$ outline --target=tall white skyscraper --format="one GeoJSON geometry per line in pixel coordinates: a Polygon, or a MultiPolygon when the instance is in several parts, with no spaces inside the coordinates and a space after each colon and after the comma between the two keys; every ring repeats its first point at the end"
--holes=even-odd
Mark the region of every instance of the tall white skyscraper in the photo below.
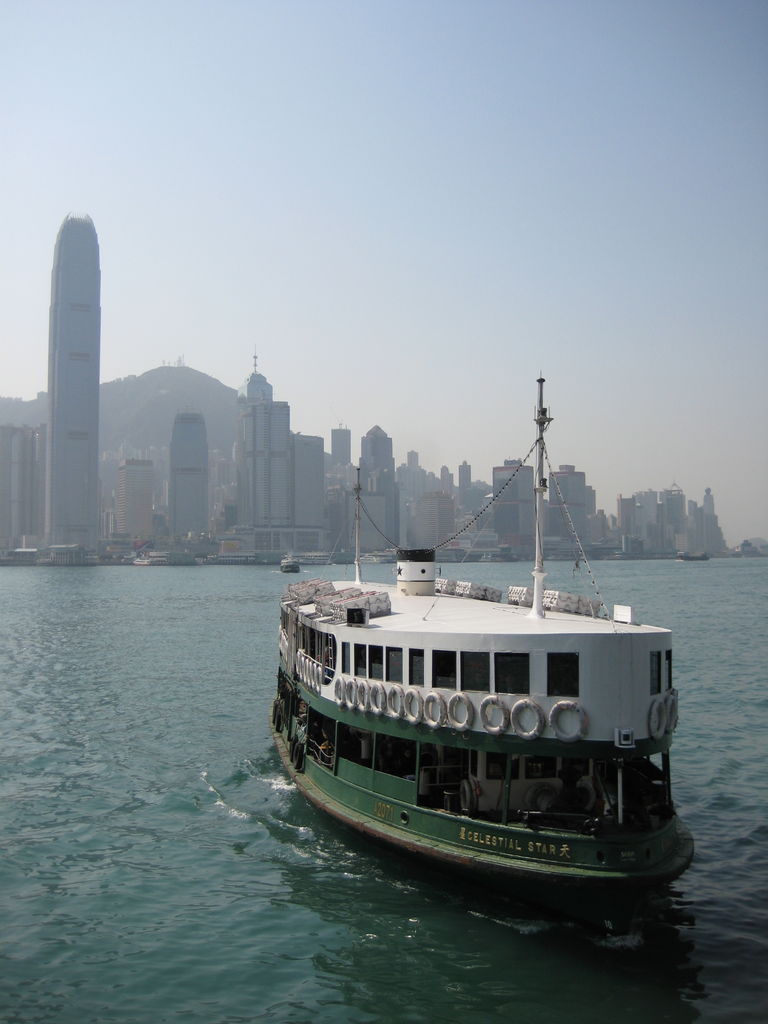
{"type": "Polygon", "coordinates": [[[100,337],[100,275],[98,239],[91,217],[70,215],[64,220],[56,239],[52,275],[49,339],[48,406],[49,410],[46,470],[46,500],[45,533],[48,544],[80,544],[94,549],[98,540],[98,448],[100,337]]]}

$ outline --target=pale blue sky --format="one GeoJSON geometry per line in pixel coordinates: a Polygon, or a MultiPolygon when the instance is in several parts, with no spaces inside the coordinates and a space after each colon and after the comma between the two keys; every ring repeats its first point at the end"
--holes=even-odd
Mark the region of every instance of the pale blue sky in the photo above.
{"type": "Polygon", "coordinates": [[[4,227],[0,256],[0,394],[29,398],[46,386],[47,324],[53,244],[67,212],[90,213],[100,238],[102,270],[102,380],[139,373],[183,355],[187,364],[238,387],[250,369],[254,350],[279,399],[291,402],[293,429],[325,436],[341,421],[352,429],[354,442],[376,422],[393,437],[398,461],[413,447],[429,469],[471,461],[475,477],[490,478],[490,466],[528,451],[536,377],[543,372],[555,420],[548,438],[552,459],[584,468],[602,506],[614,513],[616,493],[678,484],[698,502],[711,485],[728,542],[768,532],[768,3],[758,0],[379,0],[52,2],[0,0],[0,188],[4,227]]]}

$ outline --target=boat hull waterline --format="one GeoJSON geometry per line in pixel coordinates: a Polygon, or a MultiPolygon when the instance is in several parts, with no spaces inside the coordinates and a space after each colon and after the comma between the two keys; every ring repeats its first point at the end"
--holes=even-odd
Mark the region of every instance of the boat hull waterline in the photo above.
{"type": "Polygon", "coordinates": [[[655,854],[653,867],[627,872],[626,863],[646,856],[647,836],[623,836],[620,841],[596,838],[533,826],[500,825],[462,815],[426,809],[332,775],[329,770],[304,756],[297,767],[287,732],[273,727],[271,733],[285,770],[304,797],[321,811],[378,844],[392,847],[437,869],[447,869],[487,888],[491,899],[495,895],[538,906],[614,934],[625,934],[641,926],[649,897],[685,872],[693,856],[693,839],[684,824],[675,817],[654,840],[655,854]],[[599,853],[615,866],[613,870],[586,867],[599,853]]]}

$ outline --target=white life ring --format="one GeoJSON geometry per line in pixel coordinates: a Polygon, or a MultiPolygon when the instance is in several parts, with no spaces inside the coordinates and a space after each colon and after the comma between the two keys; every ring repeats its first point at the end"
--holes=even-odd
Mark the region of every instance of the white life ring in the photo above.
{"type": "Polygon", "coordinates": [[[442,693],[432,689],[425,697],[423,707],[423,718],[425,723],[432,728],[436,728],[444,726],[446,719],[447,711],[445,699],[442,693]],[[433,706],[437,707],[433,714],[433,706]]]}
{"type": "Polygon", "coordinates": [[[390,717],[397,718],[402,718],[404,715],[404,690],[401,684],[395,683],[391,687],[387,696],[387,710],[390,717]]]}
{"type": "Polygon", "coordinates": [[[340,676],[336,680],[334,686],[334,695],[336,703],[340,707],[344,707],[346,703],[346,680],[340,676]]]}
{"type": "Polygon", "coordinates": [[[368,707],[368,696],[369,692],[368,683],[364,680],[358,680],[356,686],[356,695],[357,705],[360,710],[366,711],[368,707]]]}
{"type": "Polygon", "coordinates": [[[573,742],[584,737],[588,731],[588,718],[585,710],[577,701],[569,700],[562,700],[554,704],[549,713],[549,725],[553,730],[560,741],[565,742],[573,742]],[[561,717],[569,713],[575,713],[577,717],[576,728],[569,732],[562,727],[561,717]]]}
{"type": "Polygon", "coordinates": [[[403,700],[404,713],[407,720],[413,724],[419,723],[422,719],[424,707],[424,699],[420,689],[413,687],[409,687],[405,692],[403,700]]]}
{"type": "Polygon", "coordinates": [[[474,717],[474,706],[468,696],[462,692],[455,692],[450,698],[448,702],[447,711],[448,720],[452,728],[463,731],[471,727],[474,717]],[[459,707],[464,708],[463,717],[459,717],[457,710],[459,707]]]}
{"type": "Polygon", "coordinates": [[[511,710],[510,719],[513,730],[518,737],[527,740],[531,740],[539,737],[545,725],[545,715],[539,704],[531,698],[523,698],[515,702],[511,710]],[[533,713],[534,719],[533,724],[526,729],[523,724],[523,717],[529,713],[533,713]]]}
{"type": "Polygon", "coordinates": [[[374,681],[370,683],[369,692],[369,710],[376,715],[380,715],[387,709],[387,694],[383,684],[379,681],[374,681]]]}
{"type": "Polygon", "coordinates": [[[677,728],[679,714],[678,707],[678,691],[672,687],[665,693],[664,701],[667,715],[666,726],[666,732],[671,733],[677,728]]]}
{"type": "Polygon", "coordinates": [[[536,783],[529,787],[524,796],[524,805],[526,809],[544,812],[550,809],[558,798],[559,794],[558,790],[554,785],[545,782],[543,783],[536,783]]]}
{"type": "Polygon", "coordinates": [[[650,735],[654,740],[658,740],[664,735],[667,725],[667,708],[664,697],[658,696],[650,703],[648,718],[648,727],[650,735]]]}
{"type": "Polygon", "coordinates": [[[484,698],[480,706],[480,715],[482,723],[486,731],[492,735],[499,735],[506,731],[509,725],[509,710],[507,706],[497,694],[491,694],[484,698]],[[501,721],[494,721],[497,711],[501,713],[501,721]]]}
{"type": "Polygon", "coordinates": [[[346,686],[345,690],[346,694],[346,700],[347,706],[353,709],[357,707],[357,688],[356,681],[353,677],[346,680],[346,686]]]}

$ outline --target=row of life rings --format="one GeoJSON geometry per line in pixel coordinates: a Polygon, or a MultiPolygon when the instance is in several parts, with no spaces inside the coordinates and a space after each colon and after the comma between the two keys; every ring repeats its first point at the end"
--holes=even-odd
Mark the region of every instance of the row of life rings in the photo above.
{"type": "Polygon", "coordinates": [[[429,691],[425,696],[420,688],[412,687],[405,688],[399,684],[393,684],[388,691],[381,682],[361,680],[343,676],[337,677],[334,688],[334,696],[338,706],[406,720],[412,724],[423,723],[434,729],[447,725],[462,732],[471,726],[474,718],[474,707],[466,694],[458,692],[449,696],[437,690],[429,691]]]}
{"type": "Polygon", "coordinates": [[[539,738],[547,723],[561,742],[573,742],[586,736],[588,732],[589,724],[586,710],[575,700],[562,700],[555,703],[547,716],[539,704],[531,698],[520,698],[510,709],[499,695],[493,694],[484,698],[480,706],[480,717],[485,730],[492,735],[500,735],[506,732],[510,726],[518,737],[527,740],[539,738]]]}
{"type": "MultiPolygon", "coordinates": [[[[422,723],[433,729],[447,726],[454,730],[462,732],[472,727],[475,714],[474,705],[466,693],[459,691],[448,695],[439,690],[428,690],[426,696],[420,688],[392,684],[388,693],[381,682],[360,680],[343,676],[336,679],[334,691],[335,700],[339,706],[407,720],[411,724],[422,723]]],[[[510,710],[500,696],[493,694],[484,698],[480,706],[480,718],[484,728],[491,736],[505,733],[511,725],[516,735],[524,739],[534,739],[540,736],[548,723],[558,739],[565,742],[572,742],[588,734],[588,718],[585,710],[578,702],[570,700],[558,701],[551,709],[548,718],[538,703],[530,698],[523,698],[517,701],[510,710]]]]}
{"type": "Polygon", "coordinates": [[[302,683],[313,693],[317,695],[321,693],[323,678],[323,672],[322,667],[318,662],[311,658],[303,651],[299,651],[296,658],[296,668],[297,674],[302,683]]]}
{"type": "Polygon", "coordinates": [[[678,724],[678,693],[676,689],[672,688],[661,695],[654,698],[649,708],[648,721],[648,730],[651,737],[655,740],[661,739],[665,733],[672,733],[678,724]]]}

